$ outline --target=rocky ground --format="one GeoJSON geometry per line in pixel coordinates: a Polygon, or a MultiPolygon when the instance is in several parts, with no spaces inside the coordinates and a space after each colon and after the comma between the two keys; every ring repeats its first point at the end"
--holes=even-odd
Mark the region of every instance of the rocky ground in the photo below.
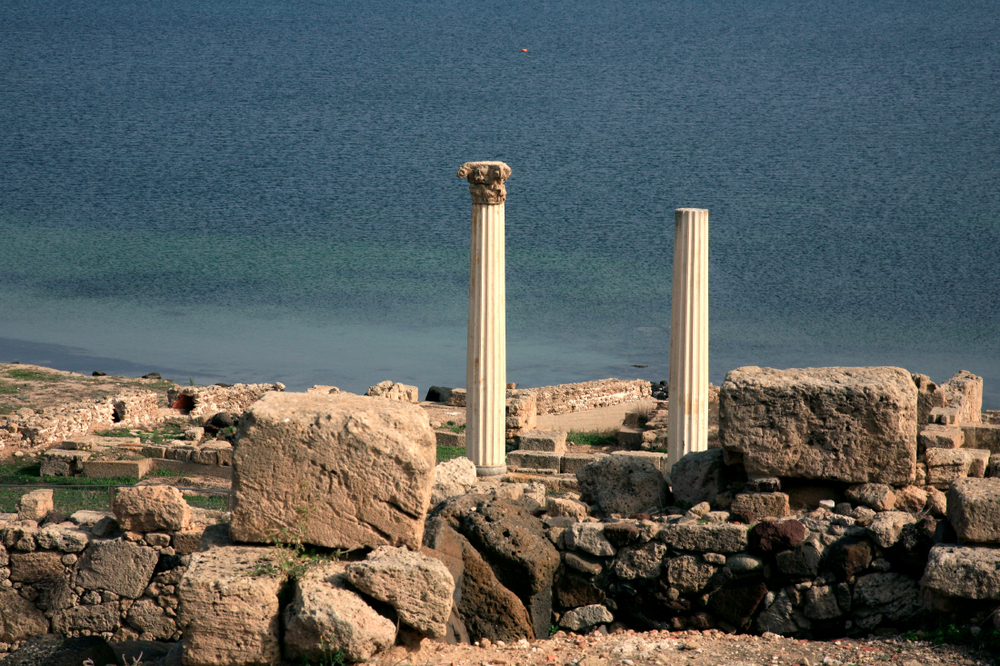
{"type": "Polygon", "coordinates": [[[481,647],[435,643],[425,639],[414,652],[399,646],[376,661],[380,666],[413,666],[434,665],[467,666],[517,666],[540,665],[615,666],[652,665],[693,666],[839,666],[877,664],[908,666],[968,666],[1000,663],[999,655],[975,647],[955,645],[937,645],[924,641],[912,641],[899,637],[885,637],[866,640],[809,641],[785,638],[772,634],[760,636],[726,634],[716,630],[675,632],[657,631],[645,632],[622,631],[608,635],[597,633],[584,636],[559,632],[551,639],[532,642],[522,641],[512,645],[486,645],[481,647]]]}

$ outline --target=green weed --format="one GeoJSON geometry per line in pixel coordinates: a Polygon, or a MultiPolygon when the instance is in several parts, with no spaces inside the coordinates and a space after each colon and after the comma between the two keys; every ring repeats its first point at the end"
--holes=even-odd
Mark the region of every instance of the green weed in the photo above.
{"type": "Polygon", "coordinates": [[[456,458],[465,456],[466,450],[464,447],[457,447],[437,446],[437,463],[444,462],[456,458]]]}
{"type": "Polygon", "coordinates": [[[7,376],[15,379],[26,380],[61,381],[67,378],[65,376],[53,373],[32,370],[12,369],[7,371],[7,376]]]}
{"type": "Polygon", "coordinates": [[[452,432],[459,434],[466,432],[466,423],[458,424],[454,421],[448,421],[443,428],[452,432]]]}
{"type": "Polygon", "coordinates": [[[567,435],[567,443],[583,446],[604,447],[617,445],[617,432],[613,429],[608,430],[592,431],[578,431],[570,430],[567,435]]]}
{"type": "Polygon", "coordinates": [[[0,384],[0,394],[5,394],[12,395],[18,393],[21,389],[17,385],[11,384],[0,384]]]}

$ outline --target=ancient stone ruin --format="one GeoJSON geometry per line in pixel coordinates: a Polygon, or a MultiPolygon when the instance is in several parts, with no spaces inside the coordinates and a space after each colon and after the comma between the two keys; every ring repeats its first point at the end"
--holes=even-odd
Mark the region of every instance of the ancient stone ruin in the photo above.
{"type": "MultiPolygon", "coordinates": [[[[407,400],[336,392],[291,393],[267,391],[241,414],[233,461],[232,514],[192,509],[175,489],[149,485],[119,492],[111,514],[83,511],[68,517],[53,513],[50,492],[34,491],[0,522],[0,641],[11,650],[46,633],[116,642],[137,639],[176,641],[174,652],[158,662],[203,665],[277,664],[282,659],[320,659],[333,648],[347,661],[367,661],[395,644],[421,638],[459,642],[532,640],[556,626],[568,631],[690,628],[828,638],[910,629],[931,618],[983,624],[1000,603],[1000,414],[982,411],[982,379],[963,372],[941,385],[898,368],[835,368],[788,370],[748,367],[731,371],[718,392],[718,447],[688,454],[668,469],[665,452],[625,450],[584,460],[571,472],[513,467],[505,475],[477,479],[475,463],[463,457],[435,466],[435,434],[424,408],[407,400]]],[[[523,441],[561,455],[560,467],[570,454],[565,439],[525,432],[523,441]]]]}

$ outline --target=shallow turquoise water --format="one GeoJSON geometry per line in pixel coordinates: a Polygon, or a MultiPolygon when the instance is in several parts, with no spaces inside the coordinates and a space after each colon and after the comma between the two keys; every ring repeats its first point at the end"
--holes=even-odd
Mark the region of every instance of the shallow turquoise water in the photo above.
{"type": "Polygon", "coordinates": [[[503,159],[512,166],[507,210],[508,378],[525,386],[616,376],[667,377],[673,208],[690,205],[710,209],[711,379],[739,366],[900,365],[942,381],[961,368],[987,378],[987,408],[1000,406],[1000,12],[989,2],[770,2],[504,3],[501,7],[458,3],[175,2],[160,6],[120,0],[98,3],[13,1],[0,10],[0,359],[140,374],[154,370],[179,381],[282,381],[296,389],[320,382],[358,391],[385,378],[426,386],[464,384],[469,195],[454,171],[467,159],[503,159]]]}

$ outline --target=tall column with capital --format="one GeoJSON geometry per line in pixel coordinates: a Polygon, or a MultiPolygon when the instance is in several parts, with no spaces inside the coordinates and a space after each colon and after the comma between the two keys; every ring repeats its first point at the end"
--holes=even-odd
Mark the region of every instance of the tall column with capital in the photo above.
{"type": "Polygon", "coordinates": [[[468,180],[472,197],[472,216],[468,336],[467,341],[466,456],[474,462],[479,476],[499,475],[505,472],[506,335],[505,326],[505,259],[504,238],[506,189],[504,183],[512,172],[504,162],[486,161],[462,164],[457,175],[468,180]]]}
{"type": "Polygon", "coordinates": [[[671,466],[687,453],[707,450],[708,426],[708,209],[677,209],[675,213],[675,231],[669,369],[668,462],[671,466]]]}

